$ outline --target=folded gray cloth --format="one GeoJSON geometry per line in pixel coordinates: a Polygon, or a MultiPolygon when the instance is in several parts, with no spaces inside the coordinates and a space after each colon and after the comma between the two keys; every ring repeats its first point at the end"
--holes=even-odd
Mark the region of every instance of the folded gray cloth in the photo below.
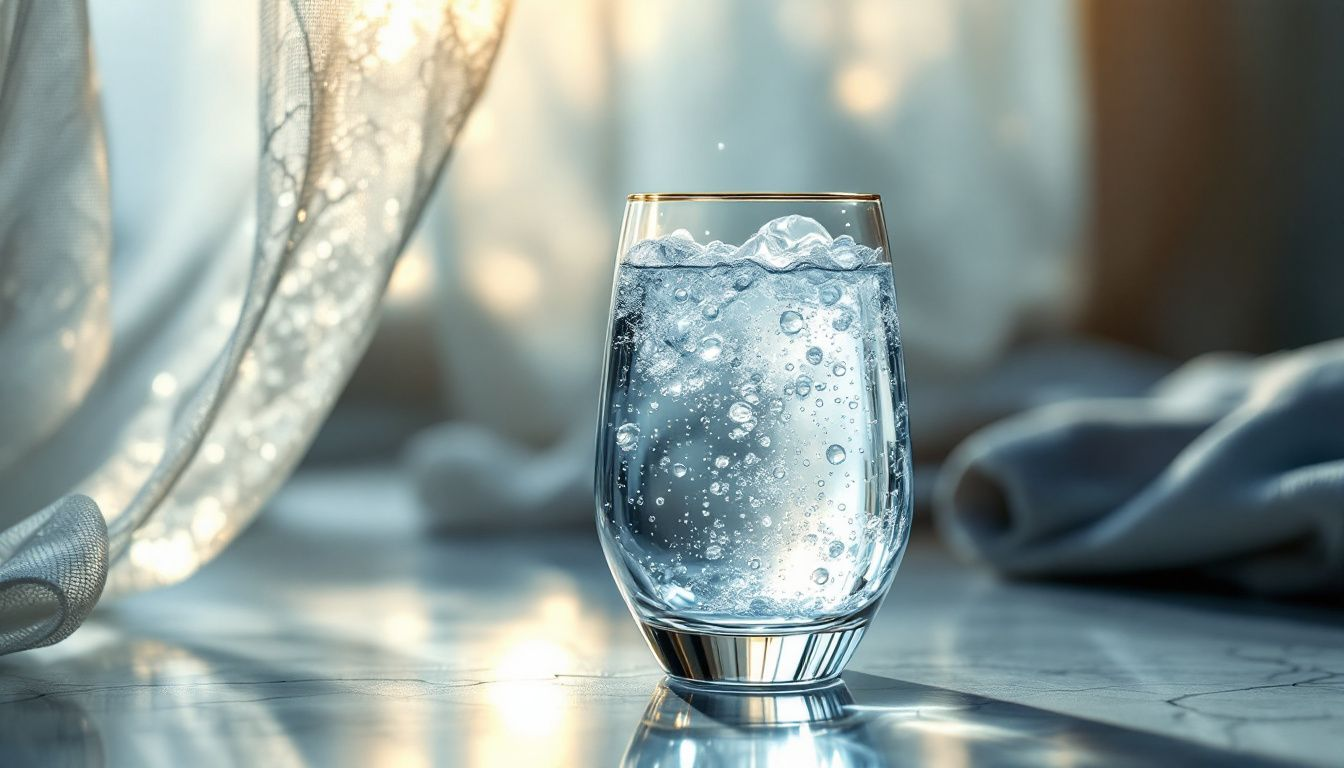
{"type": "Polygon", "coordinates": [[[93,608],[102,592],[107,574],[108,546],[107,527],[97,505],[85,495],[70,495],[0,533],[0,654],[53,644],[63,639],[76,629],[93,608]]]}
{"type": "Polygon", "coordinates": [[[435,530],[514,531],[589,522],[593,513],[593,484],[594,430],[586,423],[576,426],[564,440],[544,450],[534,450],[492,430],[468,423],[446,423],[424,431],[411,442],[405,456],[420,500],[435,530]]]}
{"type": "Polygon", "coordinates": [[[1344,344],[1343,340],[1254,360],[1214,357],[1195,360],[1157,385],[1145,398],[1070,401],[1022,413],[974,434],[950,456],[935,493],[936,516],[942,533],[958,553],[1014,575],[1099,576],[1185,568],[1260,593],[1344,592],[1344,344]]]}

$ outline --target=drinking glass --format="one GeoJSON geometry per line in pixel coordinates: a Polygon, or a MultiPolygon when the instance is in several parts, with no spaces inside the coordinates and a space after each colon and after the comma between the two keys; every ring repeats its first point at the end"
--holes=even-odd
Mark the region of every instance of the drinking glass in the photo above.
{"type": "Polygon", "coordinates": [[[911,513],[910,469],[905,390],[892,272],[880,199],[874,194],[641,194],[628,197],[614,281],[596,459],[597,526],[616,583],[663,669],[674,678],[732,685],[800,684],[830,679],[842,672],[890,584],[906,545],[911,513]]]}

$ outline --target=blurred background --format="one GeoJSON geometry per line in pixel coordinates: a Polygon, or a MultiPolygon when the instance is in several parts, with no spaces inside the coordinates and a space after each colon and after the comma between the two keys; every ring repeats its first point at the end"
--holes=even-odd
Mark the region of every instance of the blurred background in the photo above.
{"type": "MultiPolygon", "coordinates": [[[[878,192],[885,201],[901,306],[919,494],[946,453],[976,427],[1033,405],[1072,397],[1137,395],[1184,360],[1206,352],[1262,353],[1344,336],[1344,141],[1344,6],[1331,0],[1016,0],[766,0],[517,1],[486,93],[468,123],[442,184],[392,281],[377,338],[307,460],[311,466],[377,462],[405,465],[437,527],[510,526],[524,520],[584,524],[591,516],[592,440],[616,241],[625,195],[632,192],[741,190],[878,192]],[[503,460],[518,468],[513,483],[491,475],[503,460]]],[[[222,248],[219,234],[193,225],[234,204],[245,219],[254,182],[256,1],[226,3],[94,0],[91,5],[109,141],[117,248],[166,273],[174,255],[222,248]]],[[[147,283],[114,263],[114,282],[147,283]]]]}

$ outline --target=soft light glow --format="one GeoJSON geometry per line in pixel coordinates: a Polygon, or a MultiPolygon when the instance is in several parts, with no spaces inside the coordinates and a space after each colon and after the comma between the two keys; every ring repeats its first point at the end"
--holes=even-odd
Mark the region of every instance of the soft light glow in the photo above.
{"type": "Polygon", "coordinates": [[[470,764],[483,766],[506,765],[557,766],[576,764],[579,747],[574,738],[573,705],[566,701],[569,688],[556,680],[557,676],[574,672],[578,661],[572,648],[580,646],[594,650],[599,647],[591,620],[583,618],[579,601],[571,591],[556,590],[542,596],[530,614],[508,627],[489,647],[497,649],[486,694],[490,707],[473,729],[478,735],[472,745],[470,764]]]}
{"type": "Polygon", "coordinates": [[[194,539],[185,531],[179,531],[168,537],[160,539],[148,539],[135,542],[130,549],[130,557],[137,566],[165,584],[180,580],[194,571],[199,563],[194,539]]]}
{"type": "Polygon", "coordinates": [[[526,258],[508,251],[496,251],[473,258],[467,269],[467,283],[470,290],[488,311],[497,316],[508,318],[517,317],[536,301],[541,291],[541,278],[535,265],[526,258]]]}
{"type": "Polygon", "coordinates": [[[176,378],[171,374],[163,371],[154,377],[151,384],[151,389],[156,396],[167,398],[175,394],[178,388],[178,383],[176,378]]]}
{"type": "Polygon", "coordinates": [[[844,68],[837,74],[834,85],[835,97],[842,108],[856,115],[871,115],[885,108],[892,101],[893,90],[891,81],[874,67],[864,63],[855,63],[844,68]]]}
{"type": "Polygon", "coordinates": [[[387,290],[387,301],[397,304],[412,304],[424,299],[433,288],[433,268],[431,259],[420,241],[413,241],[401,258],[393,272],[387,290]]]}
{"type": "Polygon", "coordinates": [[[198,541],[209,541],[225,528],[228,519],[218,498],[211,496],[205,496],[197,503],[195,513],[191,525],[192,536],[198,541]]]}
{"type": "Polygon", "coordinates": [[[442,4],[433,0],[365,0],[359,14],[366,20],[367,28],[372,30],[374,48],[378,58],[387,63],[397,63],[416,47],[429,30],[436,27],[442,10],[442,4]]]}

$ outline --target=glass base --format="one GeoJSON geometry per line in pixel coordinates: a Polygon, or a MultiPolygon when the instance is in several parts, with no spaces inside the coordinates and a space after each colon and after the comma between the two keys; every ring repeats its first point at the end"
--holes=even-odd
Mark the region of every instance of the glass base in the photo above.
{"type": "Polygon", "coordinates": [[[691,682],[744,687],[806,685],[832,680],[841,673],[857,647],[866,629],[866,622],[843,629],[784,635],[747,635],[703,633],[664,627],[640,621],[641,629],[664,671],[673,678],[691,682]]]}

